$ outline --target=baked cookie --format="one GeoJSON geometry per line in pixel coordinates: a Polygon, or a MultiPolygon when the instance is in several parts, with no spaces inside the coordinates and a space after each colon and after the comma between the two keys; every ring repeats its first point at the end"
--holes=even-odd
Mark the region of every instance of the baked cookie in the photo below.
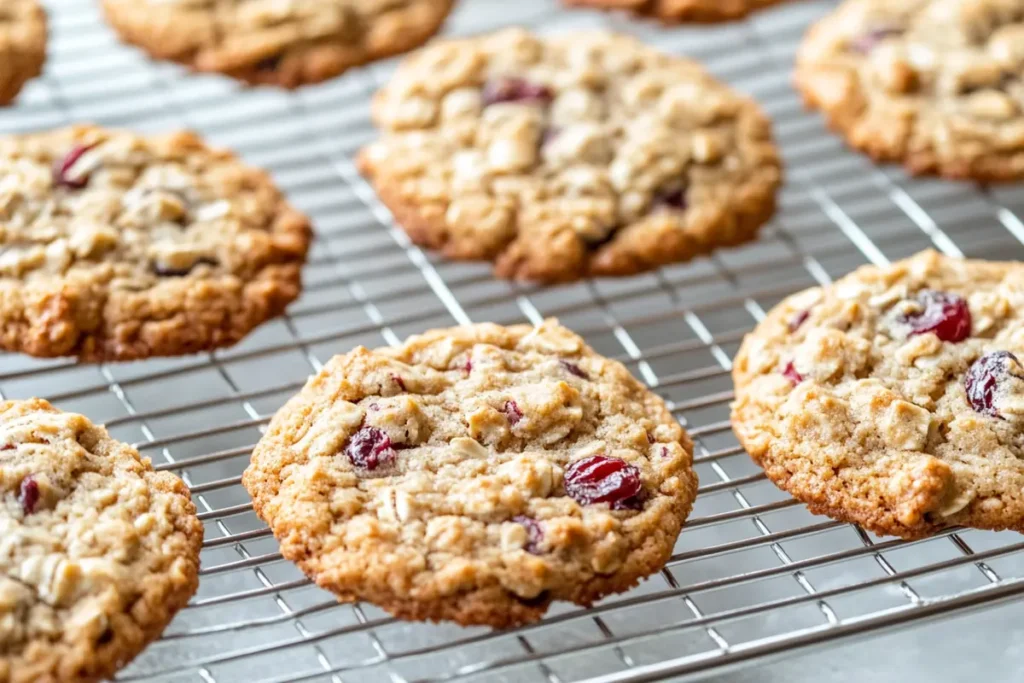
{"type": "Polygon", "coordinates": [[[282,553],[321,586],[345,601],[367,600],[402,618],[506,627],[539,620],[554,599],[588,605],[605,595],[626,590],[665,564],[697,491],[690,440],[660,399],[635,380],[620,363],[602,358],[570,331],[549,320],[539,327],[484,324],[429,332],[409,339],[402,347],[371,351],[361,347],[334,359],[276,414],[242,478],[257,511],[280,541],[282,553]]]}
{"type": "Polygon", "coordinates": [[[203,529],[184,483],[172,474],[155,472],[133,447],[114,440],[106,431],[81,415],[60,412],[42,399],[0,402],[0,538],[0,601],[3,607],[0,625],[0,680],[10,683],[89,683],[109,678],[156,638],[196,591],[203,529]]]}
{"type": "Polygon", "coordinates": [[[957,260],[928,251],[887,267],[864,267],[826,288],[813,288],[784,300],[744,341],[734,365],[736,396],[731,418],[738,438],[772,481],[817,512],[884,534],[915,538],[955,525],[979,528],[1024,530],[1024,369],[1017,359],[1024,359],[1024,264],[957,260]]]}
{"type": "Polygon", "coordinates": [[[572,6],[582,6],[608,10],[627,10],[642,15],[656,18],[666,23],[697,22],[718,22],[739,19],[757,10],[786,1],[784,0],[563,0],[564,4],[572,6]]]}
{"type": "Polygon", "coordinates": [[[811,29],[799,51],[796,82],[808,105],[823,110],[831,126],[842,133],[850,145],[881,161],[901,161],[912,173],[990,181],[1005,181],[1024,178],[1024,0],[916,0],[893,2],[886,0],[850,0],[811,29]]]}
{"type": "Polygon", "coordinates": [[[401,53],[423,44],[439,30],[454,3],[450,0],[231,0],[102,0],[109,21],[125,41],[140,46],[154,57],[176,61],[199,71],[220,72],[252,84],[271,84],[290,88],[326,80],[364,63],[401,53]]]}
{"type": "Polygon", "coordinates": [[[229,152],[211,150],[191,133],[146,137],[92,127],[77,127],[46,133],[0,137],[0,348],[44,357],[74,355],[90,361],[139,359],[156,355],[185,354],[232,344],[265,320],[281,313],[300,291],[300,272],[309,239],[308,220],[288,206],[265,172],[245,167],[229,152]]]}
{"type": "Polygon", "coordinates": [[[27,81],[40,75],[45,60],[47,36],[46,14],[36,0],[4,0],[0,5],[0,105],[9,104],[17,95],[27,81]]]}
{"type": "Polygon", "coordinates": [[[774,211],[781,170],[769,123],[755,103],[714,80],[696,63],[657,52],[628,37],[598,32],[539,38],[517,28],[485,36],[437,43],[408,58],[374,102],[374,120],[384,132],[384,138],[362,150],[357,161],[411,239],[455,259],[493,259],[499,277],[567,282],[589,275],[627,275],[753,239],[774,211]]]}

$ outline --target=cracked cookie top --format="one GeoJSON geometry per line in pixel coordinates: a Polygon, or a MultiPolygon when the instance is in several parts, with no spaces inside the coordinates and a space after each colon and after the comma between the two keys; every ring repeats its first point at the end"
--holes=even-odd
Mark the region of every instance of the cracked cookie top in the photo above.
{"type": "Polygon", "coordinates": [[[26,82],[40,74],[45,58],[47,37],[46,14],[36,0],[5,0],[0,6],[0,105],[6,104],[13,100],[26,82]]]}
{"type": "Polygon", "coordinates": [[[134,448],[113,440],[106,431],[80,415],[60,412],[44,400],[0,402],[0,601],[4,612],[0,624],[0,680],[21,683],[44,681],[99,681],[108,678],[154,640],[196,590],[203,529],[183,481],[168,473],[156,473],[134,448]]]}
{"type": "Polygon", "coordinates": [[[662,400],[642,386],[620,363],[597,356],[580,338],[551,320],[537,327],[484,324],[430,332],[409,339],[402,347],[371,351],[361,347],[331,360],[274,418],[243,478],[258,512],[280,540],[283,553],[322,586],[347,599],[369,600],[401,617],[505,626],[539,620],[553,599],[589,604],[605,594],[624,590],[664,566],[696,493],[691,443],[662,400]]]}
{"type": "Polygon", "coordinates": [[[742,443],[776,483],[818,512],[859,524],[875,532],[915,538],[952,525],[992,529],[1024,529],[1024,366],[1024,265],[960,260],[929,251],[886,267],[865,267],[825,288],[813,288],[784,300],[746,339],[735,361],[736,398],[732,422],[742,443]]]}
{"type": "Polygon", "coordinates": [[[847,0],[837,11],[810,30],[798,55],[797,82],[807,101],[825,111],[832,125],[842,131],[852,145],[881,160],[902,161],[914,173],[937,173],[949,177],[996,181],[1024,178],[1024,0],[913,0],[905,3],[882,0],[847,0]]]}
{"type": "Polygon", "coordinates": [[[47,133],[0,137],[0,318],[3,322],[0,346],[41,356],[76,355],[88,360],[122,360],[203,350],[235,342],[257,324],[278,313],[299,293],[299,273],[309,240],[307,220],[288,206],[265,173],[244,166],[230,153],[212,150],[188,132],[150,137],[89,127],[78,127],[47,133]]]}
{"type": "Polygon", "coordinates": [[[715,80],[694,62],[657,52],[628,37],[599,32],[540,38],[517,28],[485,36],[437,43],[408,58],[374,101],[374,119],[383,132],[382,139],[362,150],[358,162],[404,229],[418,242],[455,258],[495,260],[499,276],[550,281],[572,280],[588,275],[623,275],[690,258],[719,246],[750,240],[773,212],[781,171],[769,124],[756,105],[715,80]]]}
{"type": "Polygon", "coordinates": [[[294,87],[331,78],[353,66],[401,52],[422,44],[439,29],[451,8],[454,0],[106,0],[103,4],[110,22],[126,41],[141,46],[156,57],[184,63],[198,70],[221,72],[248,82],[294,87]]]}

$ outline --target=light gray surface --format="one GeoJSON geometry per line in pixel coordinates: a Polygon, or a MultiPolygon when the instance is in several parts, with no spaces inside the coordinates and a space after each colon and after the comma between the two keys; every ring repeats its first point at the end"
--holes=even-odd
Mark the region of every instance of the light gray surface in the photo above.
{"type": "MultiPolygon", "coordinates": [[[[463,34],[518,21],[554,31],[573,25],[608,25],[640,35],[663,49],[700,58],[718,75],[759,99],[773,118],[789,171],[779,214],[756,244],[634,278],[541,290],[494,281],[485,264],[453,264],[411,248],[351,165],[352,152],[372,138],[367,97],[394,65],[379,65],[291,95],[271,89],[244,90],[220,76],[191,76],[117,44],[98,16],[93,0],[51,0],[52,55],[44,78],[32,84],[14,109],[0,111],[0,132],[25,131],[83,120],[154,131],[187,125],[270,170],[295,204],[312,215],[319,235],[306,272],[306,291],[286,318],[267,324],[237,347],[222,353],[125,365],[88,366],[0,356],[0,392],[5,398],[42,395],[108,424],[115,436],[138,444],[160,466],[180,471],[192,487],[207,524],[203,580],[196,601],[126,673],[123,680],[235,682],[436,680],[462,676],[478,681],[630,680],[663,663],[706,668],[775,639],[774,650],[801,636],[821,640],[859,623],[883,622],[924,613],[936,599],[982,600],[998,591],[1017,592],[1024,573],[1021,536],[967,532],[913,544],[870,538],[854,529],[813,517],[768,483],[738,447],[728,427],[729,362],[743,333],[786,293],[842,275],[858,265],[906,256],[929,246],[974,257],[1019,259],[1024,253],[1024,197],[1018,187],[980,191],[971,185],[908,179],[895,168],[878,169],[825,131],[817,115],[803,112],[790,84],[791,57],[802,32],[831,2],[794,2],[732,26],[667,29],[586,12],[557,12],[553,0],[464,0],[448,29],[463,34]],[[559,605],[546,623],[514,633],[397,623],[370,605],[337,606],[278,556],[276,544],[253,514],[238,479],[263,425],[276,408],[332,355],[359,344],[381,345],[430,327],[469,321],[519,322],[556,314],[604,353],[625,359],[636,374],[658,388],[695,436],[703,492],[668,569],[626,596],[608,600],[594,613],[559,605]]],[[[983,672],[986,680],[1013,680],[1021,664],[1019,650],[1004,651],[1020,638],[1018,606],[885,636],[716,677],[740,681],[844,680],[961,680],[960,672],[983,672]]]]}

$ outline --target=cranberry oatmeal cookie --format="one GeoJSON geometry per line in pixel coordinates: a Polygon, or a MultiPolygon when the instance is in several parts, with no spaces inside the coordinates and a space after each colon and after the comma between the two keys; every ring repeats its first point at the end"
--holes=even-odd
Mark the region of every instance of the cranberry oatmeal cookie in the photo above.
{"type": "Polygon", "coordinates": [[[798,55],[797,84],[808,104],[823,110],[832,126],[843,133],[850,144],[881,161],[902,161],[911,172],[985,181],[1005,181],[1024,178],[1024,0],[847,0],[838,10],[811,29],[798,55]]]}
{"type": "Polygon", "coordinates": [[[431,332],[410,338],[402,347],[371,351],[361,347],[331,360],[273,419],[243,478],[257,511],[281,542],[282,552],[320,585],[346,600],[370,600],[399,617],[505,627],[539,620],[554,599],[588,605],[605,595],[626,590],[665,564],[697,491],[690,440],[660,399],[636,381],[620,363],[602,358],[570,331],[549,320],[539,327],[484,324],[431,332]]]}
{"type": "Polygon", "coordinates": [[[609,10],[626,10],[642,15],[656,18],[666,23],[693,22],[718,22],[739,19],[757,10],[786,1],[784,0],[563,0],[565,5],[590,7],[609,10]]]}
{"type": "Polygon", "coordinates": [[[745,339],[734,365],[736,396],[731,419],[739,439],[772,481],[817,512],[879,532],[914,539],[954,525],[987,529],[1024,531],[1024,369],[1018,359],[1024,359],[1024,268],[1023,264],[957,260],[928,251],[887,267],[864,267],[828,287],[810,289],[785,300],[745,339]]]}
{"type": "Polygon", "coordinates": [[[0,4],[0,105],[9,104],[17,95],[27,81],[40,75],[45,61],[47,36],[46,15],[36,0],[3,0],[0,4]]]}
{"type": "Polygon", "coordinates": [[[360,152],[359,165],[412,240],[455,259],[492,259],[501,277],[547,281],[570,281],[589,275],[625,275],[688,259],[718,247],[750,241],[773,213],[782,171],[768,121],[755,104],[714,80],[696,63],[657,52],[628,37],[598,32],[539,38],[517,28],[481,37],[437,43],[408,58],[374,103],[374,119],[384,132],[383,138],[360,152]]]}
{"type": "Polygon", "coordinates": [[[134,448],[112,439],[106,430],[80,415],[61,412],[42,399],[0,402],[0,487],[3,499],[0,515],[2,531],[0,590],[4,618],[0,620],[0,681],[7,683],[89,683],[109,678],[156,638],[196,591],[203,530],[183,481],[168,473],[156,473],[134,448]]]}
{"type": "Polygon", "coordinates": [[[288,206],[265,172],[245,167],[231,153],[209,149],[191,133],[146,137],[87,126],[45,133],[0,137],[0,348],[45,357],[75,355],[86,361],[129,360],[158,355],[183,354],[233,344],[261,322],[280,313],[300,292],[300,272],[309,239],[308,220],[288,206]]]}
{"type": "Polygon", "coordinates": [[[271,84],[291,88],[332,78],[355,66],[400,53],[421,45],[439,30],[452,7],[452,0],[246,0],[103,0],[107,18],[125,41],[141,47],[157,58],[179,62],[199,71],[220,72],[252,84],[271,84]]]}

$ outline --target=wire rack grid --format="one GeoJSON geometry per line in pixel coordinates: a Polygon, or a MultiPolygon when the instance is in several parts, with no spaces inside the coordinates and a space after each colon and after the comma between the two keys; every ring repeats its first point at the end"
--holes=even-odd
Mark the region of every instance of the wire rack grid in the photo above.
{"type": "Polygon", "coordinates": [[[447,31],[470,34],[513,22],[549,30],[597,24],[635,33],[662,49],[699,58],[720,78],[757,97],[774,120],[789,172],[779,214],[756,244],[634,278],[541,288],[495,281],[486,265],[445,262],[412,246],[353,168],[353,152],[374,137],[367,99],[394,66],[383,63],[292,95],[270,89],[242,89],[220,77],[190,75],[171,65],[153,63],[115,41],[91,0],[50,0],[51,53],[45,76],[29,87],[16,108],[0,112],[0,132],[17,132],[86,121],[150,131],[188,126],[270,170],[294,203],[313,218],[318,234],[305,275],[305,292],[282,319],[269,323],[233,349],[191,357],[99,366],[0,355],[0,392],[6,399],[39,395],[105,423],[116,437],[135,443],[159,468],[178,472],[189,484],[206,527],[200,592],[164,634],[118,680],[288,683],[301,681],[421,683],[453,680],[566,683],[658,680],[671,675],[700,676],[769,655],[1010,599],[1024,592],[1024,545],[1018,535],[951,530],[925,542],[873,538],[853,527],[813,516],[768,483],[739,447],[728,426],[729,364],[742,336],[782,295],[828,281],[866,262],[881,264],[928,247],[973,257],[1024,258],[1024,198],[1019,191],[908,179],[897,170],[876,168],[825,132],[817,116],[803,112],[789,82],[793,51],[806,25],[831,7],[831,2],[797,2],[724,27],[667,30],[617,17],[559,10],[553,0],[464,0],[447,31]],[[281,558],[274,540],[252,511],[239,477],[268,417],[330,356],[356,346],[390,344],[424,329],[473,321],[536,322],[552,314],[584,335],[600,352],[618,358],[666,398],[695,439],[701,494],[667,567],[635,590],[586,610],[558,604],[543,623],[505,632],[399,622],[369,604],[339,605],[281,558]]]}

